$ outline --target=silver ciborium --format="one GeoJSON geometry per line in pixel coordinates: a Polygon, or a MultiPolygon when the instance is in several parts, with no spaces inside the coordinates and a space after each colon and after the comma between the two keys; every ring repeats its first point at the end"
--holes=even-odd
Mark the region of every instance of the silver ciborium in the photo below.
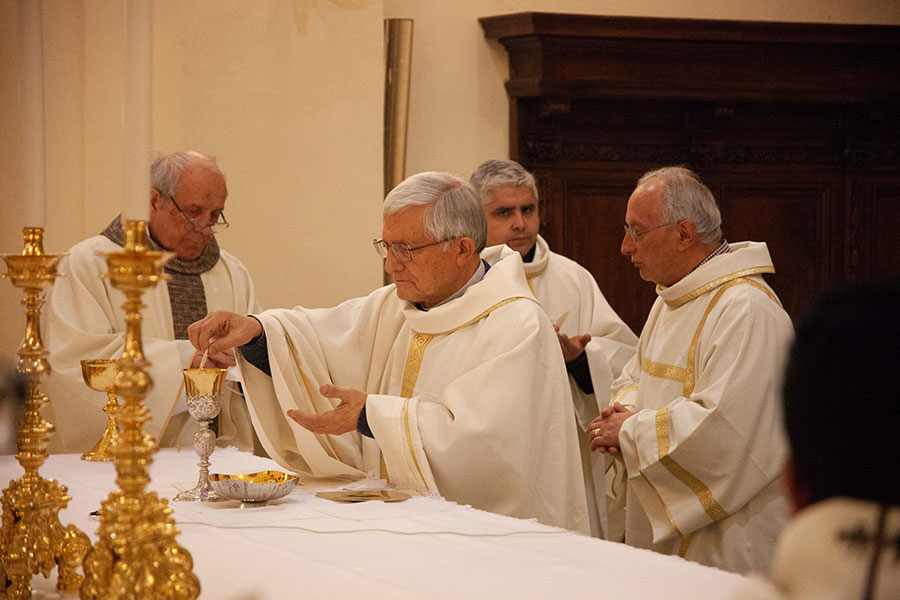
{"type": "Polygon", "coordinates": [[[200,428],[195,432],[193,446],[200,459],[199,481],[194,488],[181,492],[173,498],[177,501],[213,501],[228,500],[216,492],[209,481],[209,458],[215,448],[216,434],[208,426],[220,412],[225,378],[227,370],[218,368],[194,368],[184,370],[186,400],[189,414],[200,423],[200,428]]]}
{"type": "Polygon", "coordinates": [[[88,451],[81,456],[82,460],[93,461],[113,461],[114,457],[110,451],[113,444],[118,437],[118,426],[116,416],[119,407],[115,385],[115,381],[117,370],[117,359],[89,359],[81,361],[83,379],[86,385],[92,390],[106,392],[108,400],[103,410],[108,416],[106,428],[101,439],[88,451]]]}

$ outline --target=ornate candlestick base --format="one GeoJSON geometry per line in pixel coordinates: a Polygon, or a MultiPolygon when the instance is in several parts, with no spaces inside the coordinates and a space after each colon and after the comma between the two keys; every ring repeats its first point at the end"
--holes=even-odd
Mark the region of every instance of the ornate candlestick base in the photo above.
{"type": "Polygon", "coordinates": [[[37,471],[46,459],[48,439],[55,427],[41,417],[40,407],[49,400],[42,390],[41,379],[49,373],[48,352],[43,346],[40,333],[40,309],[46,289],[51,286],[56,276],[56,267],[62,255],[44,255],[42,245],[43,228],[24,228],[25,246],[22,255],[3,255],[9,271],[3,276],[10,278],[14,286],[25,289],[26,331],[23,345],[18,352],[18,372],[27,375],[24,418],[18,433],[16,458],[26,471],[20,479],[11,481],[2,498],[2,528],[0,532],[0,560],[10,582],[6,591],[9,598],[31,598],[30,578],[37,572],[48,578],[54,566],[59,566],[57,588],[63,590],[77,590],[82,578],[76,571],[90,547],[90,539],[73,525],[62,527],[57,514],[71,499],[65,486],[59,486],[55,480],[42,478],[37,471]]]}
{"type": "Polygon", "coordinates": [[[84,559],[85,580],[80,589],[81,599],[155,598],[192,599],[199,595],[201,585],[192,571],[192,557],[174,540],[178,532],[166,500],[145,489],[150,481],[148,470],[158,446],[150,435],[143,432],[142,425],[150,418],[142,400],[152,386],[142,349],[140,323],[141,295],[164,277],[161,269],[171,254],[147,251],[145,244],[145,221],[128,221],[124,224],[126,244],[122,252],[107,255],[111,284],[125,294],[124,308],[126,325],[125,349],[119,361],[115,383],[118,393],[125,401],[119,413],[120,435],[112,448],[119,487],[101,504],[97,543],[84,559]]]}
{"type": "Polygon", "coordinates": [[[103,410],[108,416],[107,424],[102,438],[87,452],[82,455],[82,460],[93,461],[114,461],[111,451],[112,445],[118,437],[118,425],[115,417],[119,407],[115,385],[115,379],[117,371],[117,359],[90,359],[81,361],[83,380],[88,387],[96,391],[106,391],[108,400],[103,410]]]}
{"type": "Polygon", "coordinates": [[[195,487],[177,494],[173,500],[180,501],[220,501],[228,499],[216,493],[209,479],[210,457],[215,448],[216,434],[208,426],[220,412],[222,403],[222,395],[227,369],[213,368],[184,370],[186,401],[190,415],[200,423],[200,428],[195,432],[193,446],[200,459],[198,465],[200,469],[198,482],[195,487]]]}

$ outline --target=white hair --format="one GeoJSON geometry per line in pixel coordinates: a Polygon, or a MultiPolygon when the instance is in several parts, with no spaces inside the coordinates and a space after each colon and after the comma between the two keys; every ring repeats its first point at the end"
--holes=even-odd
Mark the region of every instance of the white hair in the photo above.
{"type": "Polygon", "coordinates": [[[157,190],[166,202],[173,196],[183,172],[189,167],[201,165],[218,174],[224,179],[224,175],[214,157],[208,157],[193,151],[182,151],[158,157],[151,166],[151,186],[157,190]]]}
{"type": "Polygon", "coordinates": [[[647,172],[637,181],[637,188],[651,181],[660,180],[663,185],[661,203],[661,218],[664,223],[675,223],[686,220],[696,223],[699,241],[706,244],[716,243],[722,239],[720,210],[712,193],[695,172],[683,166],[669,166],[647,172]]]}
{"type": "Polygon", "coordinates": [[[534,176],[518,163],[511,160],[498,160],[492,159],[484,162],[473,172],[470,178],[470,183],[479,195],[482,205],[488,205],[492,200],[492,192],[498,188],[507,187],[527,187],[531,192],[533,200],[538,203],[539,197],[534,176]]]}
{"type": "Polygon", "coordinates": [[[481,252],[486,245],[487,231],[486,218],[475,191],[466,181],[455,175],[438,172],[424,172],[409,177],[394,188],[386,197],[383,204],[383,216],[392,215],[414,206],[426,206],[425,219],[425,231],[436,240],[445,241],[462,237],[469,237],[474,241],[476,252],[481,252]]]}

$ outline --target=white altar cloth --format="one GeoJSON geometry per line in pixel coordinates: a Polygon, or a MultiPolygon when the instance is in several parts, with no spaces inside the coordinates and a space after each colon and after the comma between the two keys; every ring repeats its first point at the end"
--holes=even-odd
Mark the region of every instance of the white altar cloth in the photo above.
{"type": "MultiPolygon", "coordinates": [[[[201,598],[235,600],[276,600],[284,598],[504,598],[615,598],[619,600],[726,598],[742,580],[741,576],[655,553],[589,537],[526,520],[492,514],[432,497],[418,497],[399,503],[368,502],[344,505],[314,496],[324,488],[299,487],[292,494],[263,506],[241,508],[236,501],[205,504],[170,501],[178,491],[192,487],[197,482],[198,460],[192,449],[164,449],[154,456],[150,487],[168,500],[180,532],[176,541],[191,553],[201,586],[201,598]]],[[[62,525],[74,524],[96,541],[97,519],[89,516],[114,488],[114,465],[81,461],[78,455],[52,455],[39,471],[42,476],[54,478],[68,488],[73,501],[59,514],[62,525]]],[[[279,468],[274,462],[229,448],[217,448],[211,458],[211,472],[236,474],[279,468]]],[[[48,580],[37,574],[31,581],[35,598],[74,598],[78,595],[57,593],[55,569],[48,580]]],[[[4,488],[24,472],[13,456],[1,456],[0,479],[4,488]]]]}

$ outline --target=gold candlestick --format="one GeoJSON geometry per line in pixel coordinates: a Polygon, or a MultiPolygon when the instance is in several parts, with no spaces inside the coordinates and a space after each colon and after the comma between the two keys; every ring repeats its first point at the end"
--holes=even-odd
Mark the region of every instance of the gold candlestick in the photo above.
{"type": "Polygon", "coordinates": [[[148,469],[158,446],[151,436],[143,431],[141,426],[150,418],[142,400],[152,386],[142,349],[141,332],[141,295],[166,277],[161,269],[172,254],[146,250],[145,221],[128,221],[124,224],[126,244],[122,252],[107,254],[108,276],[114,286],[126,295],[124,305],[126,328],[125,348],[119,361],[115,383],[119,396],[125,399],[119,414],[120,435],[112,448],[119,487],[101,504],[97,543],[84,559],[85,578],[80,590],[81,599],[155,598],[192,599],[199,595],[200,585],[192,571],[193,563],[189,552],[176,543],[177,530],[166,499],[160,499],[155,492],[145,490],[150,480],[148,469]]]}
{"type": "Polygon", "coordinates": [[[37,471],[47,458],[48,437],[54,430],[53,425],[42,418],[39,408],[49,400],[42,390],[42,378],[50,373],[50,366],[46,358],[49,353],[43,346],[40,333],[40,314],[44,293],[57,276],[56,267],[62,255],[44,254],[42,245],[43,227],[30,227],[23,230],[25,241],[23,253],[19,255],[3,255],[8,269],[4,276],[10,278],[13,285],[25,290],[26,331],[23,344],[18,353],[17,371],[27,376],[24,416],[18,433],[16,458],[26,471],[20,479],[12,480],[2,495],[2,528],[0,532],[0,560],[10,583],[6,591],[9,598],[31,598],[31,576],[40,572],[46,578],[54,566],[59,566],[57,588],[61,590],[77,590],[83,577],[76,572],[90,546],[89,537],[72,525],[62,527],[57,513],[68,505],[67,488],[39,475],[37,471]]]}
{"type": "Polygon", "coordinates": [[[117,359],[89,359],[81,361],[83,381],[91,390],[107,392],[107,402],[103,409],[108,417],[106,428],[100,440],[87,452],[82,455],[82,460],[91,461],[113,461],[114,457],[110,451],[112,446],[118,435],[118,426],[116,416],[119,407],[118,405],[115,381],[117,370],[117,359]]]}

